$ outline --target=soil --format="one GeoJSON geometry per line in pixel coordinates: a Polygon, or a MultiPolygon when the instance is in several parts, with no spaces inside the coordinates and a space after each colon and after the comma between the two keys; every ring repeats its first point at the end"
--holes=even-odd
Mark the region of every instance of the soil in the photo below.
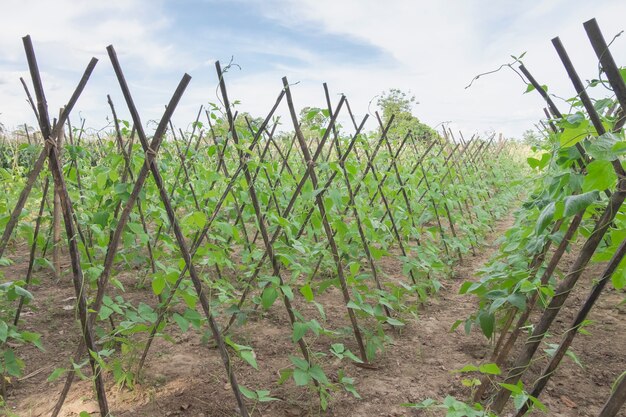
{"type": "MultiPolygon", "coordinates": [[[[490,356],[492,345],[477,330],[466,336],[462,326],[451,332],[452,324],[459,319],[464,319],[476,310],[476,298],[457,294],[463,281],[476,279],[475,273],[497,248],[492,239],[479,248],[477,256],[466,255],[436,296],[429,299],[416,318],[409,318],[401,332],[387,331],[393,339],[375,363],[376,369],[357,367],[329,356],[321,361],[327,375],[334,379],[341,368],[355,380],[355,387],[362,399],[343,391],[333,393],[328,410],[322,413],[315,393],[294,385],[293,380],[278,386],[279,371],[290,366],[288,354],[299,355],[291,339],[285,308],[278,302],[267,312],[251,319],[246,325],[234,329],[233,340],[254,347],[259,367],[257,371],[237,358],[233,359],[235,372],[240,383],[250,388],[271,390],[271,395],[280,400],[248,406],[255,416],[413,416],[444,415],[438,411],[422,411],[402,407],[402,403],[415,403],[430,398],[440,401],[450,394],[466,400],[470,393],[461,383],[462,375],[450,372],[469,364],[479,364],[490,356]]],[[[111,374],[106,374],[109,403],[113,416],[235,416],[238,412],[217,350],[202,340],[202,335],[192,330],[182,334],[174,324],[168,330],[174,341],[156,340],[148,357],[143,380],[132,389],[115,387],[111,374]]],[[[586,328],[592,335],[576,337],[572,349],[584,364],[583,369],[567,358],[548,384],[541,399],[549,408],[551,416],[596,416],[610,392],[610,385],[626,367],[626,305],[618,305],[626,296],[609,285],[588,318],[594,322],[586,328]]],[[[49,415],[63,385],[64,377],[48,383],[47,378],[56,367],[66,367],[79,341],[79,332],[73,307],[73,288],[67,275],[57,284],[42,270],[37,275],[39,283],[31,288],[36,300],[23,311],[23,328],[41,333],[46,352],[27,346],[18,349],[26,364],[24,377],[12,380],[8,392],[8,411],[22,417],[49,415]]],[[[565,329],[602,269],[602,265],[592,265],[584,275],[559,318],[551,342],[558,343],[558,332],[565,329]]],[[[83,411],[98,415],[90,381],[78,381],[74,383],[60,415],[77,416],[83,411]]],[[[349,325],[339,290],[329,290],[319,301],[324,305],[328,317],[327,326],[337,329],[349,325]]],[[[134,303],[141,301],[154,305],[149,289],[139,289],[130,284],[135,277],[132,271],[120,275],[128,290],[123,296],[134,303]]],[[[14,247],[11,256],[15,264],[3,270],[7,277],[24,273],[28,260],[28,247],[14,247]]],[[[385,280],[402,279],[401,266],[388,261],[382,265],[385,280]]],[[[326,351],[339,340],[321,337],[308,341],[318,351],[326,351]]],[[[500,236],[512,223],[511,218],[498,222],[490,239],[500,236]]],[[[354,352],[358,352],[355,343],[343,337],[342,342],[354,352]]],[[[531,369],[531,377],[541,370],[544,362],[538,361],[531,369]]],[[[299,311],[310,313],[310,306],[297,304],[299,311]]],[[[570,264],[576,251],[564,260],[570,264]]]]}

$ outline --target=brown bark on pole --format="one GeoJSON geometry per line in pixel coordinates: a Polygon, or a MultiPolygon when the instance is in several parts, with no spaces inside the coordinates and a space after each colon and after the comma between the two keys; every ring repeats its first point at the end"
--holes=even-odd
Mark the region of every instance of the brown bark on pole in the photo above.
{"type": "Polygon", "coordinates": [[[605,404],[598,417],[615,417],[619,411],[624,405],[626,402],[626,374],[622,374],[621,379],[617,385],[614,389],[609,398],[605,404]]]}
{"type": "MultiPolygon", "coordinates": [[[[551,376],[553,375],[570,346],[591,309],[599,297],[606,285],[626,254],[626,240],[623,240],[607,266],[601,278],[593,288],[587,299],[577,314],[572,324],[570,325],[550,362],[544,369],[540,377],[536,382],[530,395],[536,398],[540,395],[551,376]]],[[[531,405],[528,401],[517,413],[517,417],[523,416],[531,405]]]]}
{"type": "MultiPolygon", "coordinates": [[[[56,125],[51,130],[46,100],[31,39],[27,35],[23,41],[32,80],[36,94],[40,128],[46,144],[46,148],[49,152],[48,157],[49,166],[52,173],[55,185],[59,192],[61,206],[68,242],[72,271],[72,279],[77,300],[78,313],[81,325],[81,330],[85,345],[92,352],[97,352],[94,336],[88,317],[87,301],[84,291],[85,283],[80,260],[80,253],[77,245],[75,229],[73,219],[74,214],[71,200],[66,187],[62,169],[58,159],[56,144],[56,138],[63,127],[71,106],[66,106],[66,110],[62,112],[56,125]]],[[[94,377],[96,390],[100,413],[104,417],[109,415],[106,393],[100,367],[94,356],[89,354],[89,360],[94,377]]],[[[92,58],[72,99],[76,101],[97,63],[97,59],[92,58]]]]}
{"type": "MultiPolygon", "coordinates": [[[[580,277],[606,232],[626,198],[626,179],[620,179],[616,192],[612,195],[608,205],[604,212],[597,222],[593,232],[582,248],[577,258],[570,268],[568,273],[557,288],[554,296],[531,335],[528,339],[524,348],[515,362],[514,366],[510,369],[509,374],[505,381],[508,384],[516,384],[529,365],[531,360],[552,323],[558,314],[566,299],[580,277]]],[[[503,387],[496,396],[492,410],[498,413],[502,411],[512,393],[503,387]]]]}
{"type": "MultiPolygon", "coordinates": [[[[52,224],[53,230],[53,262],[55,279],[59,280],[61,276],[61,204],[59,191],[56,184],[54,185],[53,214],[52,224]]],[[[62,167],[62,153],[61,151],[63,147],[64,137],[64,129],[61,128],[56,139],[56,144],[58,152],[59,161],[62,167]]],[[[59,114],[62,114],[63,109],[61,109],[59,114]]]]}
{"type": "MultiPolygon", "coordinates": [[[[337,269],[337,275],[340,283],[340,287],[346,307],[350,301],[350,293],[344,275],[343,267],[336,243],[334,239],[334,234],[328,220],[323,202],[318,193],[315,198],[325,231],[337,269]]],[[[288,106],[294,127],[296,131],[296,135],[306,162],[310,169],[310,179],[315,189],[318,189],[318,183],[317,176],[314,169],[314,163],[307,144],[299,128],[297,117],[295,111],[287,78],[283,76],[283,85],[285,89],[288,106]]],[[[365,347],[355,314],[352,308],[347,307],[348,313],[360,353],[361,358],[363,362],[368,363],[365,347]]]]}

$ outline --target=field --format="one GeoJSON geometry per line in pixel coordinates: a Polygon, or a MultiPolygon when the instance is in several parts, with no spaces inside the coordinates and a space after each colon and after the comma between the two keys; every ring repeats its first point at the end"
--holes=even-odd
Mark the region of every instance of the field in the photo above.
{"type": "Polygon", "coordinates": [[[228,71],[217,64],[219,104],[201,105],[195,119],[183,130],[170,121],[190,79],[184,75],[154,130],[146,131],[113,46],[106,48],[131,120],[117,118],[123,103],[109,102],[112,125],[96,133],[72,122],[69,116],[96,63],[91,61],[80,84],[56,120],[51,121],[31,39],[23,38],[33,87],[24,86],[40,126],[3,134],[0,152],[0,228],[0,371],[2,375],[2,411],[7,415],[30,416],[276,415],[383,416],[419,415],[480,416],[513,415],[616,416],[626,397],[626,326],[623,319],[626,278],[625,142],[626,71],[616,66],[594,20],[585,24],[606,78],[583,86],[558,39],[553,42],[578,92],[564,115],[517,57],[529,93],[542,95],[549,110],[532,142],[507,140],[495,134],[467,137],[442,127],[439,131],[422,123],[409,112],[412,98],[392,89],[378,101],[380,111],[356,118],[347,97],[333,95],[325,84],[326,106],[297,108],[297,89],[285,77],[273,108],[260,118],[238,111],[239,103],[228,96],[228,71]],[[590,99],[587,90],[605,95],[590,99]]]}

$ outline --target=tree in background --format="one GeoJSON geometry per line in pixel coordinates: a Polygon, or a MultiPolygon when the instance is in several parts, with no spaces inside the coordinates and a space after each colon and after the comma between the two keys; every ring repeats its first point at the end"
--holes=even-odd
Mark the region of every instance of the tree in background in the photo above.
{"type": "Polygon", "coordinates": [[[322,129],[326,128],[329,122],[329,113],[327,110],[313,107],[307,107],[302,108],[299,114],[300,128],[305,138],[318,137],[323,135],[322,129]]]}
{"type": "Polygon", "coordinates": [[[418,138],[429,138],[438,134],[427,125],[420,122],[418,118],[413,115],[412,111],[415,104],[419,104],[416,100],[415,96],[398,89],[393,89],[383,92],[376,102],[382,113],[382,119],[385,126],[393,114],[394,119],[389,131],[390,136],[402,138],[410,131],[418,138]]]}
{"type": "Polygon", "coordinates": [[[541,145],[544,141],[544,139],[538,131],[530,129],[527,130],[522,133],[522,142],[532,147],[540,147],[541,145]]]}

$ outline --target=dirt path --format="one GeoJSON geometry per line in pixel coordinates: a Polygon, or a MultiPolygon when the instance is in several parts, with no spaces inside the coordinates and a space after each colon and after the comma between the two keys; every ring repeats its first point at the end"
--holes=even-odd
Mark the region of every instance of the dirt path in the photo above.
{"type": "MultiPolygon", "coordinates": [[[[476,331],[467,336],[461,326],[451,333],[450,329],[456,320],[468,317],[476,308],[476,299],[458,294],[459,287],[464,281],[475,279],[474,274],[497,248],[492,240],[483,246],[476,257],[469,256],[454,269],[454,276],[444,282],[440,293],[429,301],[416,320],[409,320],[401,333],[388,332],[394,338],[377,362],[378,370],[368,370],[336,361],[331,357],[322,358],[326,372],[332,379],[342,366],[355,381],[355,387],[362,397],[361,401],[346,392],[335,392],[326,416],[415,416],[436,415],[400,407],[403,402],[419,402],[427,398],[441,400],[450,393],[462,399],[468,395],[460,382],[461,376],[449,371],[480,362],[491,352],[488,341],[476,331]]],[[[196,332],[180,333],[172,327],[168,332],[173,333],[174,343],[158,339],[148,359],[144,382],[132,391],[111,387],[109,400],[115,416],[236,416],[233,399],[216,350],[207,347],[196,332]]],[[[47,415],[62,386],[63,378],[53,382],[45,382],[54,367],[62,366],[77,342],[73,313],[63,309],[71,287],[42,286],[35,289],[36,305],[25,316],[26,324],[42,334],[48,351],[43,353],[31,348],[24,349],[28,373],[45,370],[14,384],[9,402],[14,412],[21,417],[47,415]]],[[[571,363],[565,363],[562,372],[564,377],[550,383],[546,400],[554,416],[595,416],[608,394],[608,386],[626,366],[626,352],[611,352],[611,342],[616,332],[626,338],[623,313],[615,309],[619,295],[614,292],[593,314],[600,314],[600,350],[593,348],[588,339],[582,340],[582,346],[575,346],[584,361],[591,356],[590,372],[581,370],[571,363]],[[611,353],[610,360],[606,361],[600,352],[611,353]]],[[[290,366],[288,354],[298,355],[285,328],[286,318],[283,309],[275,305],[261,320],[253,321],[236,331],[236,341],[254,346],[260,367],[258,371],[236,360],[235,370],[240,382],[249,387],[271,390],[271,395],[282,400],[257,405],[254,416],[308,416],[321,414],[314,394],[294,385],[292,381],[277,386],[278,370],[290,366]]],[[[89,381],[79,381],[71,391],[61,416],[77,416],[80,411],[96,412],[89,381]]],[[[338,291],[330,291],[324,298],[329,324],[339,328],[345,321],[345,311],[338,291]]],[[[320,337],[313,342],[317,351],[326,351],[338,340],[320,337]]],[[[129,289],[124,297],[135,302],[146,299],[147,290],[129,289]]],[[[497,238],[513,223],[511,218],[499,222],[490,237],[497,238]]],[[[356,347],[345,341],[347,347],[356,352],[356,347]]]]}

